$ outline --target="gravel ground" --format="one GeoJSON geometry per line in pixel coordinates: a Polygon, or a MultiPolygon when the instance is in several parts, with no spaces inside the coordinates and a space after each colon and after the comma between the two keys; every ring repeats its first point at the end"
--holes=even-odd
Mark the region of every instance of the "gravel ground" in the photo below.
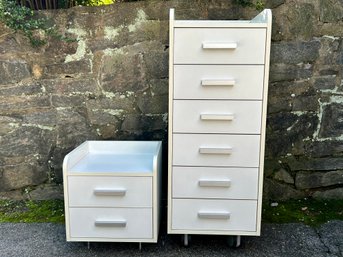
{"type": "Polygon", "coordinates": [[[262,224],[262,237],[244,237],[242,246],[237,249],[232,249],[227,246],[226,237],[220,236],[192,236],[192,240],[189,247],[181,246],[180,235],[166,235],[165,231],[161,232],[158,244],[143,244],[142,251],[138,251],[138,244],[134,243],[92,243],[89,250],[86,243],[76,242],[66,242],[64,225],[59,224],[41,223],[26,224],[24,223],[0,223],[0,257],[61,257],[68,256],[79,257],[142,256],[208,256],[212,257],[217,256],[229,256],[260,257],[264,256],[311,257],[320,257],[324,256],[343,257],[343,221],[331,221],[317,228],[313,228],[302,224],[262,224]]]}

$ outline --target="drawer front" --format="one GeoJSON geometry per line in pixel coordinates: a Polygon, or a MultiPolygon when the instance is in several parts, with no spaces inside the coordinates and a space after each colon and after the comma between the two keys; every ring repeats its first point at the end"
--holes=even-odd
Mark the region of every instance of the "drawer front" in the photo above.
{"type": "Polygon", "coordinates": [[[70,236],[76,238],[81,237],[104,238],[152,238],[152,208],[138,208],[140,209],[132,208],[69,208],[70,220],[70,236]]]}
{"type": "Polygon", "coordinates": [[[210,100],[174,100],[173,132],[180,133],[228,133],[251,134],[260,134],[261,123],[262,101],[230,101],[224,100],[220,101],[210,100]]]}
{"type": "Polygon", "coordinates": [[[173,167],[172,172],[172,198],[203,198],[232,199],[257,199],[258,189],[258,168],[229,168],[207,167],[173,167]]]}
{"type": "Polygon", "coordinates": [[[224,166],[247,167],[259,167],[259,162],[260,137],[259,135],[228,135],[182,134],[173,134],[173,165],[182,166],[224,166]]]}
{"type": "Polygon", "coordinates": [[[244,29],[216,28],[181,28],[175,29],[174,38],[174,63],[177,64],[264,64],[265,54],[266,29],[262,28],[258,28],[252,29],[248,28],[244,29]]]}
{"type": "Polygon", "coordinates": [[[249,231],[256,231],[256,221],[257,201],[251,200],[203,200],[193,199],[189,200],[183,199],[174,199],[172,202],[172,229],[193,230],[230,231],[234,230],[249,231]]]}
{"type": "Polygon", "coordinates": [[[69,206],[72,207],[143,207],[152,207],[152,181],[151,177],[105,177],[107,176],[98,177],[68,176],[69,206]]]}
{"type": "Polygon", "coordinates": [[[174,65],[174,99],[236,99],[261,100],[263,96],[263,88],[264,66],[260,65],[189,65],[174,65]]]}

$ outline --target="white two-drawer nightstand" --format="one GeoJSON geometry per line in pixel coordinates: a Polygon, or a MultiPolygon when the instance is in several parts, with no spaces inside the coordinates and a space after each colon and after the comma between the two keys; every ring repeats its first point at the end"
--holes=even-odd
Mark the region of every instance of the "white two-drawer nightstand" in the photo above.
{"type": "Polygon", "coordinates": [[[169,154],[168,197],[168,234],[184,234],[184,244],[188,245],[188,234],[203,234],[234,235],[231,245],[239,246],[241,235],[260,235],[265,135],[271,30],[271,11],[266,9],[252,20],[242,21],[175,20],[173,8],[170,12],[169,113],[169,154]]]}
{"type": "Polygon", "coordinates": [[[95,241],[110,242],[157,242],[159,226],[161,174],[161,142],[155,141],[86,141],[67,155],[64,160],[63,166],[66,226],[66,233],[67,241],[82,241],[91,242],[95,241]]]}

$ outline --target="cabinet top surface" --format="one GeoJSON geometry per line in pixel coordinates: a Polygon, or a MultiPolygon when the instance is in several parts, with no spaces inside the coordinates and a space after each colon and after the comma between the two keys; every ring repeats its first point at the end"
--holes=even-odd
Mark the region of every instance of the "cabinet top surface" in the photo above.
{"type": "Polygon", "coordinates": [[[118,154],[114,155],[110,154],[99,154],[89,153],[85,156],[73,166],[72,166],[69,171],[71,173],[133,173],[137,174],[142,173],[153,173],[153,155],[149,154],[118,154]]]}
{"type": "Polygon", "coordinates": [[[226,20],[175,20],[174,23],[174,27],[177,28],[204,28],[208,27],[229,28],[265,28],[267,27],[267,23],[259,23],[248,21],[236,20],[238,21],[226,20]]]}
{"type": "Polygon", "coordinates": [[[189,28],[214,27],[231,28],[267,28],[271,26],[272,18],[272,14],[270,9],[266,9],[259,13],[257,16],[250,20],[176,20],[173,7],[170,11],[170,24],[175,28],[184,28],[182,27],[189,28]]]}
{"type": "Polygon", "coordinates": [[[126,175],[151,176],[154,172],[156,168],[156,161],[161,149],[161,141],[86,141],[71,152],[64,158],[63,167],[66,172],[70,174],[86,174],[90,175],[107,174],[115,175],[122,174],[126,175]]]}

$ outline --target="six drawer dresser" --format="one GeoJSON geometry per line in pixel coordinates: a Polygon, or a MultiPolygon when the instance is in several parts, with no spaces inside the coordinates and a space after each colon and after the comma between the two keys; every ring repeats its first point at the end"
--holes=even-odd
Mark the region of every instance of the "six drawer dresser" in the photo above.
{"type": "Polygon", "coordinates": [[[184,235],[184,243],[187,244],[188,234],[206,234],[233,235],[240,239],[239,235],[260,235],[260,230],[265,136],[271,29],[271,11],[266,9],[252,20],[240,21],[174,20],[174,9],[170,9],[169,106],[169,131],[168,218],[168,233],[184,235]]]}

